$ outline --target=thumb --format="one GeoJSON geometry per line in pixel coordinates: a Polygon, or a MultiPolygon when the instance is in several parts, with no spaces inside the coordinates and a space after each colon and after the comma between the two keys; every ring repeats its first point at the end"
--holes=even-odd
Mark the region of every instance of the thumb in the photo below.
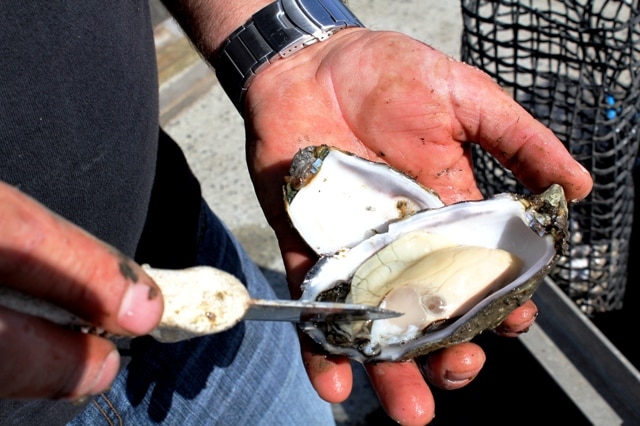
{"type": "MultiPolygon", "coordinates": [[[[0,283],[54,304],[111,333],[126,335],[145,334],[155,327],[163,313],[163,301],[158,287],[134,262],[67,221],[57,216],[24,194],[9,185],[0,182],[0,283]]],[[[114,378],[118,370],[119,356],[112,343],[105,339],[64,329],[44,320],[2,307],[0,314],[0,397],[23,398],[65,397],[74,398],[104,390],[114,378]]]]}

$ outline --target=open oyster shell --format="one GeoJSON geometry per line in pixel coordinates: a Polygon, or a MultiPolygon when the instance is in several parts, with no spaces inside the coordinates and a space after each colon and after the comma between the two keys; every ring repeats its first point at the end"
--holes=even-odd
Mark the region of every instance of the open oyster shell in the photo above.
{"type": "Polygon", "coordinates": [[[323,255],[352,247],[367,238],[386,230],[388,224],[425,209],[439,207],[444,205],[438,196],[406,175],[383,164],[368,161],[354,155],[322,145],[307,147],[298,152],[292,161],[289,178],[285,188],[285,203],[292,224],[316,253],[323,255]]]}
{"type": "Polygon", "coordinates": [[[398,319],[347,323],[302,323],[301,328],[331,353],[343,354],[361,362],[406,359],[468,340],[485,330],[495,328],[514,309],[530,298],[564,249],[567,231],[567,207],[562,188],[556,184],[540,195],[501,194],[487,200],[443,206],[435,194],[399,172],[385,165],[377,164],[326,146],[306,148],[295,157],[291,172],[292,176],[285,190],[285,199],[292,222],[302,236],[322,257],[304,278],[302,299],[371,304],[406,313],[398,319]],[[400,205],[412,208],[396,208],[400,205]]]}

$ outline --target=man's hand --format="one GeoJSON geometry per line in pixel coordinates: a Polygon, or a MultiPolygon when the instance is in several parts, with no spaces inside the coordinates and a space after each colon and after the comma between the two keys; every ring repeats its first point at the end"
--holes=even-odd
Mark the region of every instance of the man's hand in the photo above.
{"type": "MultiPolygon", "coordinates": [[[[293,296],[297,297],[304,274],[317,259],[290,226],[284,210],[281,187],[292,157],[300,148],[310,145],[329,144],[371,160],[385,162],[410,175],[439,194],[445,203],[483,198],[474,181],[469,145],[476,142],[493,155],[530,189],[539,192],[553,183],[561,183],[569,200],[580,200],[590,192],[592,181],[587,171],[574,160],[551,131],[535,120],[506,94],[485,74],[409,37],[396,33],[352,29],[339,32],[329,41],[311,46],[284,60],[277,61],[258,74],[249,90],[245,107],[248,161],[256,191],[266,216],[276,233],[284,259],[293,296]]],[[[423,360],[369,365],[367,369],[383,405],[391,417],[404,424],[426,424],[434,415],[433,399],[416,363],[422,363],[426,376],[432,384],[449,390],[463,386],[478,374],[484,362],[484,352],[472,342],[437,352],[423,360]]],[[[348,359],[323,354],[303,337],[304,357],[312,383],[323,398],[333,402],[343,401],[351,391],[351,373],[348,359]]],[[[528,302],[510,315],[499,330],[508,335],[515,335],[525,330],[534,322],[537,311],[533,302],[528,302]]]]}
{"type": "MultiPolygon", "coordinates": [[[[162,295],[153,281],[131,260],[50,211],[13,187],[0,182],[0,283],[58,305],[108,332],[123,335],[143,335],[153,329],[160,320],[163,310],[162,295]]],[[[75,399],[101,392],[108,388],[119,369],[119,354],[110,340],[93,335],[68,330],[41,319],[0,307],[0,397],[17,399],[30,398],[60,398],[75,399]]]]}

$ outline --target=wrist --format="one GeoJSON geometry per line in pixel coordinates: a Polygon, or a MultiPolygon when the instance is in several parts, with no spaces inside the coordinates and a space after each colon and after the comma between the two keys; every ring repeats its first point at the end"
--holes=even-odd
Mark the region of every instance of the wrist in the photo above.
{"type": "Polygon", "coordinates": [[[225,2],[231,6],[224,6],[225,10],[223,12],[216,14],[216,18],[215,31],[211,31],[212,37],[210,45],[210,50],[201,52],[208,58],[216,57],[219,53],[222,46],[228,39],[234,31],[250,20],[252,16],[275,0],[257,0],[237,2],[233,2],[226,0],[216,2],[218,3],[225,2]]]}
{"type": "Polygon", "coordinates": [[[238,110],[242,113],[245,95],[255,75],[273,62],[292,55],[310,45],[324,41],[340,30],[350,27],[364,27],[356,17],[340,0],[278,0],[269,4],[257,12],[247,21],[232,33],[230,37],[223,43],[215,54],[207,58],[215,68],[220,83],[238,110]]]}
{"type": "Polygon", "coordinates": [[[183,29],[203,56],[207,58],[214,56],[222,44],[234,30],[251,18],[252,15],[267,5],[273,2],[273,0],[245,0],[241,1],[219,0],[162,0],[162,2],[172,15],[180,24],[183,29]]]}

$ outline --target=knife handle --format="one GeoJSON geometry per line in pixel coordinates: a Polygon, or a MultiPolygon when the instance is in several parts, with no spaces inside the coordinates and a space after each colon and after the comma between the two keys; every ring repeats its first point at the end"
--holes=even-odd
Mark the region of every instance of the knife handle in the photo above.
{"type": "Polygon", "coordinates": [[[156,339],[163,342],[172,342],[189,339],[193,337],[222,332],[232,327],[242,320],[250,305],[251,298],[245,286],[233,275],[224,271],[208,266],[200,266],[178,270],[157,269],[146,265],[142,265],[143,270],[157,283],[163,294],[165,306],[163,315],[159,326],[150,333],[156,339]]]}
{"type": "MultiPolygon", "coordinates": [[[[164,312],[159,325],[149,334],[161,342],[175,342],[199,336],[221,332],[232,327],[242,319],[250,304],[250,297],[246,288],[235,276],[215,268],[202,266],[179,270],[156,269],[146,265],[142,265],[143,270],[156,282],[162,291],[164,302],[164,312]]],[[[60,307],[45,301],[7,287],[0,286],[0,305],[9,309],[45,319],[59,325],[82,331],[103,334],[102,330],[60,307]]]]}

